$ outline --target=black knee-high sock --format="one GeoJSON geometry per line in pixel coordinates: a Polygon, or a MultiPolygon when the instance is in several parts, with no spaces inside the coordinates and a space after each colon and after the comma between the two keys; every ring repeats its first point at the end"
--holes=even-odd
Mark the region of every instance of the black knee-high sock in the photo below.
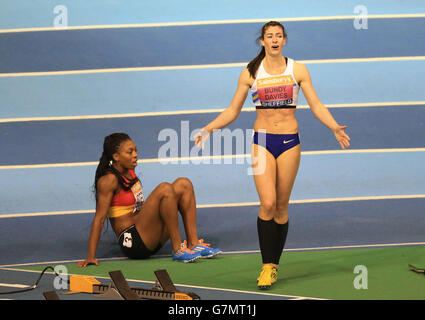
{"type": "Polygon", "coordinates": [[[263,220],[258,217],[257,222],[257,227],[259,243],[262,259],[263,264],[274,263],[276,254],[276,239],[275,235],[276,231],[276,228],[274,220],[263,220]]]}
{"type": "Polygon", "coordinates": [[[274,264],[279,265],[281,255],[285,245],[288,232],[289,222],[283,224],[279,224],[274,221],[274,219],[270,220],[263,220],[258,217],[257,222],[257,226],[259,242],[262,259],[263,264],[273,263],[274,264]]]}
{"type": "Polygon", "coordinates": [[[289,223],[289,219],[285,224],[280,224],[276,223],[273,219],[275,239],[276,243],[275,244],[275,248],[274,259],[272,263],[279,265],[280,258],[285,245],[288,232],[289,223]]]}

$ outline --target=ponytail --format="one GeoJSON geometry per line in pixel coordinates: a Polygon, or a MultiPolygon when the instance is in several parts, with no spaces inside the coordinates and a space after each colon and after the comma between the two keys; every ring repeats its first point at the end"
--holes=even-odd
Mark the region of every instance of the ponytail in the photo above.
{"type": "Polygon", "coordinates": [[[265,56],[265,49],[263,45],[262,48],[259,54],[252,60],[248,63],[247,68],[249,72],[251,77],[255,79],[256,75],[256,73],[261,63],[265,56]]]}
{"type": "MultiPolygon", "coordinates": [[[[258,55],[252,60],[248,63],[247,68],[249,72],[251,77],[255,79],[256,78],[256,74],[259,67],[266,54],[264,46],[260,46],[262,47],[258,55]]],[[[284,38],[287,39],[287,35],[284,26],[280,23],[276,21],[271,21],[262,26],[261,35],[257,38],[257,42],[264,39],[264,36],[266,31],[268,27],[277,26],[281,27],[282,29],[284,38]]]]}

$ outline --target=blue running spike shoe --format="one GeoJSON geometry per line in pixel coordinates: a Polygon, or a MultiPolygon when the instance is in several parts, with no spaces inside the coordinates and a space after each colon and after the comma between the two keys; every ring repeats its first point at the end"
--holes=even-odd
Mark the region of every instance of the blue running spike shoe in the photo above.
{"type": "Polygon", "coordinates": [[[201,254],[201,258],[211,258],[216,256],[221,253],[222,253],[222,250],[221,249],[213,248],[210,247],[210,244],[206,243],[205,243],[203,239],[200,239],[198,244],[193,248],[192,249],[193,251],[198,252],[201,254]]]}
{"type": "Polygon", "coordinates": [[[193,251],[187,248],[187,245],[185,240],[181,245],[181,247],[178,251],[173,253],[171,258],[175,261],[178,261],[186,263],[192,262],[196,260],[202,256],[199,252],[193,251]]]}

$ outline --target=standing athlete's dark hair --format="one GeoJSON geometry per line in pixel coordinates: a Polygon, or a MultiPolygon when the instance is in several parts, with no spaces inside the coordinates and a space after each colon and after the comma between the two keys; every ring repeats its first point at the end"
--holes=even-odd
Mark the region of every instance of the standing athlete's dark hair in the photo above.
{"type": "MultiPolygon", "coordinates": [[[[263,45],[260,52],[252,61],[248,62],[247,68],[252,78],[255,78],[256,73],[261,63],[261,62],[265,56],[265,49],[263,45]]],[[[282,28],[284,38],[287,39],[287,35],[284,26],[279,22],[275,21],[271,21],[262,26],[261,33],[261,34],[257,39],[256,41],[259,42],[259,40],[263,40],[267,28],[274,26],[278,26],[282,28]]]]}
{"type": "Polygon", "coordinates": [[[100,178],[112,170],[111,167],[112,167],[110,163],[113,159],[113,154],[117,152],[122,142],[132,139],[125,133],[114,133],[106,137],[105,136],[103,147],[103,152],[96,170],[95,179],[93,188],[95,193],[96,199],[97,201],[97,183],[100,178]]]}

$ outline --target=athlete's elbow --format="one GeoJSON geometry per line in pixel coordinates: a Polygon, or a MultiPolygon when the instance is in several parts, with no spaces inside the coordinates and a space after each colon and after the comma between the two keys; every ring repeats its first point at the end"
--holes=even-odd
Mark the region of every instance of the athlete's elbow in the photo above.
{"type": "Polygon", "coordinates": [[[106,218],[106,216],[95,216],[93,222],[93,224],[94,228],[98,228],[102,229],[104,225],[106,218]]]}
{"type": "Polygon", "coordinates": [[[236,110],[232,108],[227,109],[228,111],[228,115],[227,117],[229,121],[229,123],[231,123],[237,119],[240,113],[240,110],[236,110]]]}
{"type": "Polygon", "coordinates": [[[327,110],[326,105],[325,107],[322,103],[318,102],[319,103],[311,103],[309,104],[310,108],[314,115],[320,115],[323,111],[327,110]]]}

